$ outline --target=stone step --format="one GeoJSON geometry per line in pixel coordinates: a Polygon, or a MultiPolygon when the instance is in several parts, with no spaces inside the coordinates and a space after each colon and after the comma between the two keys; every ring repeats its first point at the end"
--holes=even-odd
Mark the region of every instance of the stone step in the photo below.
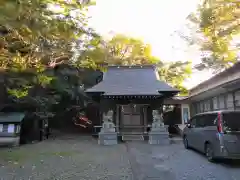
{"type": "Polygon", "coordinates": [[[144,139],[143,135],[136,135],[133,134],[129,135],[122,135],[122,140],[125,141],[143,141],[144,139]]]}
{"type": "Polygon", "coordinates": [[[143,135],[148,133],[146,132],[132,132],[120,131],[119,133],[123,135],[143,135]]]}

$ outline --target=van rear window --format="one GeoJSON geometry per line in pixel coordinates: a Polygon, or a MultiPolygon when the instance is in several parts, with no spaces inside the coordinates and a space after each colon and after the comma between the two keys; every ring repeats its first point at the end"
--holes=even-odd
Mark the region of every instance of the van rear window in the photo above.
{"type": "Polygon", "coordinates": [[[223,122],[223,125],[226,130],[233,131],[240,131],[240,112],[226,112],[228,113],[224,113],[222,114],[223,120],[222,118],[223,122]]]}

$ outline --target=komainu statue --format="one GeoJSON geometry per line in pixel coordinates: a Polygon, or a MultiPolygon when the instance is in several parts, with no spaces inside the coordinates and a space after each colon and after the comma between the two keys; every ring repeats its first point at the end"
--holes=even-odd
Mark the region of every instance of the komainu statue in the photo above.
{"type": "Polygon", "coordinates": [[[101,131],[108,132],[115,132],[115,127],[113,121],[113,110],[109,110],[108,112],[103,114],[103,123],[101,131]]]}

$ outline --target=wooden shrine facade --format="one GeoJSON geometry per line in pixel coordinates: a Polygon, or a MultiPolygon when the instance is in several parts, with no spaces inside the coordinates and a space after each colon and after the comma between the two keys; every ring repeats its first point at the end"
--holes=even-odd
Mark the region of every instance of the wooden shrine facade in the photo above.
{"type": "Polygon", "coordinates": [[[99,104],[99,108],[101,113],[99,120],[99,126],[101,126],[102,122],[103,113],[113,110],[113,121],[119,134],[126,133],[132,134],[139,133],[147,133],[148,129],[152,122],[152,110],[156,110],[161,109],[164,99],[171,97],[178,93],[177,89],[171,87],[164,82],[160,81],[155,66],[110,66],[105,74],[104,72],[103,80],[98,84],[91,88],[86,91],[93,99],[93,100],[99,104]]]}

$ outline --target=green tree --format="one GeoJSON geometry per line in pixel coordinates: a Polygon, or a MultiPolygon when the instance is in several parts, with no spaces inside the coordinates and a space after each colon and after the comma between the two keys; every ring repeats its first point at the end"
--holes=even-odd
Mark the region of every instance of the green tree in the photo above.
{"type": "Polygon", "coordinates": [[[199,67],[206,68],[211,68],[216,70],[216,71],[224,69],[230,66],[237,61],[237,52],[239,49],[233,42],[234,38],[240,33],[240,2],[237,0],[203,0],[199,6],[196,12],[192,13],[188,16],[188,20],[196,26],[192,29],[196,32],[193,37],[183,37],[193,44],[196,44],[200,46],[200,50],[206,55],[202,58],[202,62],[199,67]]]}
{"type": "Polygon", "coordinates": [[[99,67],[96,65],[104,63],[111,65],[123,65],[150,64],[154,64],[159,62],[159,60],[151,55],[151,46],[138,39],[137,39],[120,34],[118,34],[111,39],[107,41],[105,41],[102,39],[98,39],[97,41],[93,41],[92,44],[94,48],[93,48],[89,50],[89,49],[82,53],[80,58],[79,60],[82,66],[83,65],[90,66],[94,66],[99,67]]]}
{"type": "Polygon", "coordinates": [[[192,73],[192,66],[191,62],[187,62],[177,61],[178,62],[163,63],[163,64],[159,66],[159,75],[161,79],[175,87],[181,91],[180,95],[188,95],[188,91],[186,87],[183,84],[186,78],[189,78],[192,73]]]}
{"type": "MultiPolygon", "coordinates": [[[[87,19],[86,15],[87,9],[93,3],[90,1],[82,1],[74,0],[70,1],[60,0],[32,0],[28,1],[22,0],[2,0],[0,3],[0,65],[1,71],[4,71],[4,83],[2,84],[8,92],[10,100],[16,103],[22,103],[35,104],[39,115],[49,111],[50,107],[58,102],[62,95],[67,94],[72,94],[81,93],[78,95],[84,95],[76,88],[80,82],[76,83],[71,81],[72,85],[67,84],[60,78],[59,74],[53,73],[56,66],[63,64],[68,64],[73,67],[74,56],[76,53],[74,46],[80,45],[84,48],[89,43],[82,38],[86,36],[90,39],[98,37],[93,31],[87,27],[87,19]],[[55,89],[56,96],[49,95],[50,89],[55,89]],[[55,83],[60,81],[62,83],[55,83]],[[75,88],[69,88],[73,86],[75,88]]],[[[78,77],[78,73],[72,70],[74,78],[78,77]]],[[[68,78],[68,71],[63,71],[68,78]]]]}
{"type": "Polygon", "coordinates": [[[9,58],[13,60],[15,56],[21,56],[21,62],[22,62],[31,68],[36,67],[39,63],[43,65],[52,66],[59,64],[70,59],[73,54],[72,49],[74,44],[84,35],[90,35],[91,31],[86,27],[87,19],[85,13],[90,2],[87,4],[82,4],[77,0],[73,1],[57,0],[59,1],[49,0],[33,0],[29,1],[19,0],[3,0],[0,4],[0,31],[2,36],[1,41],[1,63],[3,68],[8,68],[12,67],[11,62],[9,65],[9,58]],[[24,58],[30,56],[30,59],[24,58]],[[31,60],[31,62],[27,61],[31,60]]]}
{"type": "Polygon", "coordinates": [[[91,50],[85,51],[80,58],[80,63],[84,63],[85,58],[85,66],[92,66],[93,63],[97,68],[97,65],[105,63],[109,65],[144,65],[155,64],[158,68],[161,79],[174,86],[180,89],[184,95],[187,91],[183,84],[184,80],[190,76],[191,72],[191,62],[180,62],[182,61],[166,63],[160,60],[159,58],[152,56],[151,47],[149,44],[146,44],[141,40],[126,36],[120,34],[115,36],[108,41],[100,42],[96,47],[91,50]]]}

